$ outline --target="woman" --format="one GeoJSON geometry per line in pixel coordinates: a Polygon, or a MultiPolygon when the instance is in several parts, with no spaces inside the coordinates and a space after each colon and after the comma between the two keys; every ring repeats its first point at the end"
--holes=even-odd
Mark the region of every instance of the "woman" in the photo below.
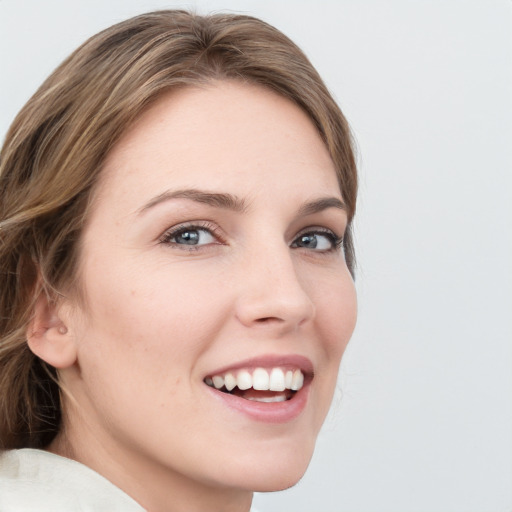
{"type": "Polygon", "coordinates": [[[354,261],[350,227],[355,209],[357,179],[349,131],[343,116],[304,54],[279,31],[254,18],[222,14],[204,17],[181,11],[163,11],[142,15],[108,29],[87,41],[50,76],[13,122],[1,154],[0,221],[2,279],[0,321],[0,510],[116,510],[248,512],[253,492],[285,489],[299,481],[312,455],[316,437],[330,405],[340,361],[356,322],[356,301],[352,277],[354,261]]]}

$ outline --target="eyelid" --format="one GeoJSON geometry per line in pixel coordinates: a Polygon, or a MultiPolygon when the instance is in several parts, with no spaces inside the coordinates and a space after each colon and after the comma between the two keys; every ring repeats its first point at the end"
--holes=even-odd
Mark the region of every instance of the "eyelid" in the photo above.
{"type": "Polygon", "coordinates": [[[299,234],[303,232],[312,231],[318,231],[333,232],[334,234],[334,229],[331,228],[324,225],[318,224],[311,224],[299,230],[298,233],[299,234]]]}
{"type": "Polygon", "coordinates": [[[295,242],[302,236],[309,234],[323,234],[332,240],[333,246],[330,250],[322,251],[314,251],[312,252],[324,253],[339,250],[337,249],[343,248],[344,235],[340,236],[335,233],[335,231],[329,228],[318,226],[309,226],[299,231],[295,236],[292,242],[292,247],[295,242]]]}
{"type": "MultiPolygon", "coordinates": [[[[161,244],[189,251],[194,250],[217,244],[211,243],[196,245],[179,244],[171,240],[181,233],[188,230],[203,230],[208,231],[218,244],[226,244],[226,239],[221,233],[221,228],[216,224],[210,221],[201,220],[195,221],[187,221],[173,226],[164,231],[162,235],[158,237],[158,242],[161,244]]],[[[314,251],[312,252],[324,253],[334,251],[343,246],[343,236],[338,236],[334,230],[324,226],[312,225],[304,228],[295,234],[290,246],[294,247],[298,239],[302,236],[309,234],[323,235],[330,239],[333,245],[331,249],[314,251]]]]}
{"type": "Polygon", "coordinates": [[[313,225],[302,229],[295,235],[294,239],[302,235],[310,233],[322,233],[329,234],[333,235],[336,239],[343,239],[344,235],[345,234],[339,235],[332,229],[324,226],[313,225]]]}
{"type": "MultiPolygon", "coordinates": [[[[225,239],[221,236],[219,227],[210,221],[206,221],[189,221],[178,224],[167,229],[157,240],[162,244],[173,245],[172,238],[176,237],[180,233],[187,230],[206,230],[220,243],[225,243],[225,239]]],[[[204,246],[187,246],[179,247],[188,250],[204,246]]],[[[174,244],[177,246],[181,246],[184,244],[174,244]]]]}

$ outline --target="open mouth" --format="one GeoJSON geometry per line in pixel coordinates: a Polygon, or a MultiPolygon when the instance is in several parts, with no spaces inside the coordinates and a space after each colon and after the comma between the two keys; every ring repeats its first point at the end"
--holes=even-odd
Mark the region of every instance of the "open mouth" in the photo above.
{"type": "Polygon", "coordinates": [[[303,372],[299,369],[284,369],[280,367],[268,368],[242,369],[209,376],[203,380],[207,385],[222,392],[231,394],[244,399],[254,401],[268,403],[282,402],[291,400],[298,391],[303,388],[305,377],[303,372]]]}

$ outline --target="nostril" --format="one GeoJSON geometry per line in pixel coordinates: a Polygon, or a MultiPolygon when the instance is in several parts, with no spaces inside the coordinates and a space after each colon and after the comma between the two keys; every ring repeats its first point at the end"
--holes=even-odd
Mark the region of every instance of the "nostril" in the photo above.
{"type": "Polygon", "coordinates": [[[276,317],[266,317],[262,318],[256,319],[256,322],[261,323],[268,323],[272,321],[282,321],[282,320],[276,317]]]}

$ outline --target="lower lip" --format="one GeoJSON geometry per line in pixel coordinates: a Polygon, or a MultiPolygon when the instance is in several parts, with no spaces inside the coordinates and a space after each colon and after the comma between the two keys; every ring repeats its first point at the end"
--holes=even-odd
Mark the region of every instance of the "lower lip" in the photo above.
{"type": "Polygon", "coordinates": [[[216,399],[221,401],[230,408],[247,416],[254,420],[269,423],[284,423],[292,421],[300,415],[305,408],[308,400],[310,386],[308,382],[301,390],[297,391],[291,399],[281,402],[271,402],[273,403],[260,402],[244,399],[230,394],[219,391],[206,385],[208,390],[216,399]]]}

